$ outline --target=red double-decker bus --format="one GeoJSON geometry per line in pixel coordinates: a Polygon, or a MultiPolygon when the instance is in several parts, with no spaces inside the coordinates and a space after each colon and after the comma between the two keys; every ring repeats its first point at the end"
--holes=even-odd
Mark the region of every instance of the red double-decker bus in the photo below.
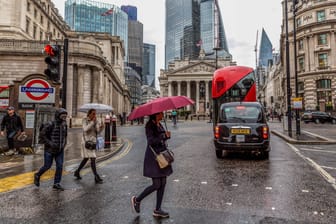
{"type": "Polygon", "coordinates": [[[220,107],[222,103],[241,101],[250,102],[256,102],[256,87],[254,70],[252,68],[243,66],[228,66],[215,71],[212,81],[212,88],[213,110],[213,114],[212,118],[214,127],[218,122],[218,112],[220,107]]]}

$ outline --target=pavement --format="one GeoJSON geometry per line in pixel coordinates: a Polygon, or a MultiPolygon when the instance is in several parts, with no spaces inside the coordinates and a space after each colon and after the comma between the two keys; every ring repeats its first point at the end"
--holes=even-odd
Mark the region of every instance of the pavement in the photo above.
{"type": "MultiPolygon", "coordinates": [[[[23,155],[19,154],[15,155],[7,156],[3,154],[0,155],[0,170],[2,174],[0,174],[0,178],[7,176],[17,175],[21,172],[26,172],[36,170],[43,165],[44,156],[43,158],[44,153],[42,149],[35,149],[35,151],[33,154],[23,155]],[[29,168],[26,168],[30,162],[29,168]],[[6,172],[2,171],[6,170],[6,172]]],[[[80,144],[82,136],[82,128],[70,128],[68,132],[68,141],[67,145],[65,149],[64,162],[65,167],[72,167],[79,164],[82,159],[81,156],[81,146],[80,144]]],[[[111,142],[110,146],[96,152],[97,158],[97,162],[103,161],[110,158],[117,153],[124,145],[125,143],[122,137],[117,137],[117,141],[111,142]]],[[[89,163],[86,164],[89,166],[89,163]]]]}
{"type": "Polygon", "coordinates": [[[307,129],[301,125],[300,131],[300,135],[298,136],[296,135],[295,122],[292,123],[292,137],[289,136],[288,129],[284,128],[284,124],[281,122],[277,121],[273,120],[275,121],[269,121],[268,123],[270,127],[271,133],[281,138],[287,142],[293,144],[306,144],[315,145],[320,144],[318,145],[325,144],[336,144],[336,139],[332,138],[329,138],[321,135],[321,130],[316,128],[309,128],[309,130],[305,130],[307,129]]]}

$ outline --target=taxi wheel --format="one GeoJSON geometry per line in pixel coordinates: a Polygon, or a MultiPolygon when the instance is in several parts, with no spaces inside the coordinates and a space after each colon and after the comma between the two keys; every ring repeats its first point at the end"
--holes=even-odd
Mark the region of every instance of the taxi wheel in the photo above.
{"type": "Polygon", "coordinates": [[[216,157],[220,159],[223,158],[223,151],[221,150],[216,149],[216,157]]]}

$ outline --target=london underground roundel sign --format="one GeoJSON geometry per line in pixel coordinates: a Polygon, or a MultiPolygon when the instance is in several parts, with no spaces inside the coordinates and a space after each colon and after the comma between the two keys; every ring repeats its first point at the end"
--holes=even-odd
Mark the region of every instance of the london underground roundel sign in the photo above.
{"type": "Polygon", "coordinates": [[[31,79],[24,84],[19,86],[19,103],[55,103],[55,88],[50,85],[46,80],[40,79],[31,79]]]}

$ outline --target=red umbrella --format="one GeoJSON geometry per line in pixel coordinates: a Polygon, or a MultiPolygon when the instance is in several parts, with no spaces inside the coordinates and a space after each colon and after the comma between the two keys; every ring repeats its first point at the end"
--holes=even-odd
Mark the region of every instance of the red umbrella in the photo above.
{"type": "Polygon", "coordinates": [[[132,120],[149,115],[161,112],[168,110],[175,109],[186,106],[191,104],[195,104],[193,100],[185,96],[170,96],[168,97],[162,97],[158,98],[146,103],[146,104],[141,105],[133,110],[128,117],[128,120],[132,120]]]}

